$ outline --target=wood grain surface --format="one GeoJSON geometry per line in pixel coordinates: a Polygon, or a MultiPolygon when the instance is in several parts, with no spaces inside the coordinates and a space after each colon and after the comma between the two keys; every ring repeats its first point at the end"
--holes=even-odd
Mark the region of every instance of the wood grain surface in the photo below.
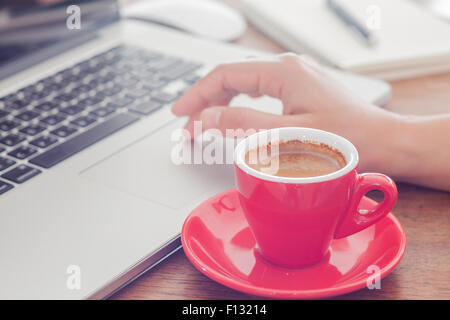
{"type": "MultiPolygon", "coordinates": [[[[402,183],[398,183],[399,194],[397,203],[393,211],[406,231],[407,247],[404,258],[393,272],[381,281],[381,290],[364,289],[337,298],[340,299],[450,299],[450,193],[420,187],[402,183]]],[[[115,299],[259,299],[259,297],[250,296],[225,287],[211,280],[195,269],[188,260],[183,252],[179,251],[110,298],[115,299]]],[[[421,114],[450,113],[450,73],[392,82],[393,97],[386,108],[400,113],[421,114]]],[[[250,25],[245,35],[236,42],[241,45],[273,52],[284,52],[283,48],[250,25]]],[[[224,1],[235,7],[239,7],[239,0],[224,1]]]]}

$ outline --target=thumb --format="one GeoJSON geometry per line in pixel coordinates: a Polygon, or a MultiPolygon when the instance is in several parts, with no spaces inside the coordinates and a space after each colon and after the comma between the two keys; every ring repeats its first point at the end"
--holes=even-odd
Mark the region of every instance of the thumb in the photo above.
{"type": "Polygon", "coordinates": [[[230,107],[218,106],[204,109],[200,114],[198,120],[202,121],[202,130],[204,131],[210,129],[219,129],[225,136],[226,132],[226,129],[242,129],[245,131],[249,129],[256,129],[254,130],[294,126],[310,126],[308,119],[310,115],[306,114],[284,115],[277,115],[263,112],[252,109],[246,108],[230,107]]]}

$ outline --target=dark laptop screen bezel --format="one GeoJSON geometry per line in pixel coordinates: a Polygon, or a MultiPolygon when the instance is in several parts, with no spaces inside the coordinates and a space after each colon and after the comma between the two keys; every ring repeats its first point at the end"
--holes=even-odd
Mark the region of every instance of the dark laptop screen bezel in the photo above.
{"type": "Polygon", "coordinates": [[[12,46],[8,41],[9,38],[13,44],[12,54],[4,61],[0,60],[0,80],[19,72],[36,64],[60,54],[96,37],[99,29],[118,21],[120,18],[118,0],[56,0],[60,4],[48,5],[43,7],[35,4],[27,4],[38,0],[12,0],[10,1],[2,1],[0,8],[0,12],[7,9],[10,14],[10,18],[13,23],[4,25],[0,30],[0,49],[12,46]],[[51,32],[41,32],[46,38],[46,43],[42,46],[36,41],[38,49],[30,49],[26,48],[25,41],[21,42],[21,37],[35,39],[35,35],[39,35],[38,29],[45,30],[48,28],[58,29],[59,35],[57,39],[51,39],[51,32]],[[81,9],[81,28],[69,30],[66,25],[66,19],[71,14],[66,12],[66,8],[71,5],[78,5],[81,9]],[[46,11],[54,15],[56,10],[61,17],[61,21],[48,26],[44,24],[46,11]],[[83,8],[88,5],[92,7],[92,4],[97,4],[98,12],[90,10],[89,14],[83,14],[83,8]],[[25,26],[18,24],[14,24],[16,17],[22,18],[28,18],[29,23],[25,26]],[[15,55],[14,46],[18,46],[20,54],[15,55]],[[33,24],[33,17],[38,13],[36,24],[33,24]],[[61,32],[65,33],[61,37],[61,32]]]}

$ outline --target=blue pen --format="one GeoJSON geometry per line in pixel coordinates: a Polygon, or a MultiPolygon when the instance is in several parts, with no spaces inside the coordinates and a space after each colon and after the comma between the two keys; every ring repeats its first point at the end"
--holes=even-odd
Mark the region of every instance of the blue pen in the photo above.
{"type": "Polygon", "coordinates": [[[376,44],[376,39],[373,35],[367,28],[357,21],[357,19],[352,16],[348,11],[335,0],[327,0],[326,2],[329,9],[348,26],[353,30],[355,34],[359,36],[359,38],[363,40],[367,45],[372,46],[376,44]]]}

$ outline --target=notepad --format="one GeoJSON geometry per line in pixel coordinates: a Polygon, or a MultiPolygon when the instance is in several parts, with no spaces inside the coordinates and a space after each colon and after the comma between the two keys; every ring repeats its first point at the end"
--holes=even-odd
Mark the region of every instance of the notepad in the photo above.
{"type": "Polygon", "coordinates": [[[324,0],[243,0],[243,11],[253,24],[289,50],[299,53],[311,54],[323,62],[342,69],[388,80],[392,80],[450,71],[450,24],[436,17],[422,7],[408,0],[340,0],[340,4],[363,24],[371,28],[378,40],[377,45],[370,47],[361,42],[349,28],[335,15],[328,9],[324,0]]]}

